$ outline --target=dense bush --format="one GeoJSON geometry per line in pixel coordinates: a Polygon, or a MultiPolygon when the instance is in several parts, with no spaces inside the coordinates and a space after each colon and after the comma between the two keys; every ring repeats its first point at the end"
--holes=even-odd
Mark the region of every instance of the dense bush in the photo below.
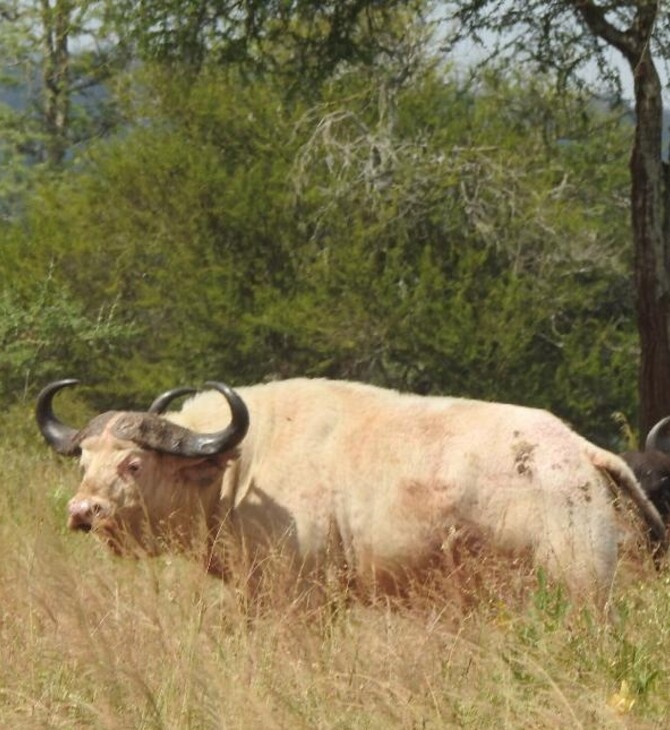
{"type": "MultiPolygon", "coordinates": [[[[89,314],[116,308],[107,351],[93,349],[83,373],[97,385],[97,402],[143,403],[162,387],[214,377],[240,383],[296,375],[357,378],[403,389],[500,399],[550,407],[602,442],[616,439],[615,410],[634,418],[636,353],[625,235],[622,156],[626,132],[600,115],[576,114],[578,100],[559,97],[539,84],[494,77],[474,94],[432,71],[423,71],[404,86],[393,86],[381,71],[341,77],[325,86],[318,104],[286,99],[270,81],[242,82],[234,71],[213,71],[182,79],[145,70],[126,101],[131,124],[121,137],[92,148],[67,177],[43,186],[31,201],[24,229],[32,242],[32,275],[40,282],[48,272],[54,286],[89,314]]],[[[79,360],[56,349],[49,350],[50,369],[72,372],[79,360]]],[[[86,343],[86,327],[70,312],[74,338],[86,343]]],[[[70,337],[55,329],[60,343],[70,337]]]]}

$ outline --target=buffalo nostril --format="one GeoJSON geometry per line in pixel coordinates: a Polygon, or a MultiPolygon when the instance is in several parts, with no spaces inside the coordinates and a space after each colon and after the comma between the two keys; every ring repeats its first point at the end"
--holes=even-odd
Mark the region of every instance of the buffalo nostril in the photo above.
{"type": "Polygon", "coordinates": [[[84,498],[86,499],[75,499],[71,500],[68,506],[69,519],[68,520],[69,529],[85,531],[87,532],[91,530],[95,519],[105,513],[105,508],[102,503],[94,499],[84,498]]]}

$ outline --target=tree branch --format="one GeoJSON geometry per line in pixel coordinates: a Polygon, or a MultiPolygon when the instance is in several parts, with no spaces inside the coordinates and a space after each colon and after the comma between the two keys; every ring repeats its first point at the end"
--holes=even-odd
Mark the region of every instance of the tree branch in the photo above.
{"type": "Polygon", "coordinates": [[[620,51],[634,69],[637,64],[644,48],[648,44],[658,12],[658,4],[656,0],[639,0],[634,18],[630,28],[622,31],[609,22],[606,17],[607,9],[590,0],[569,0],[573,6],[580,15],[592,33],[620,51]]]}
{"type": "Polygon", "coordinates": [[[631,37],[630,31],[622,31],[610,23],[606,18],[606,10],[590,0],[570,0],[570,2],[582,18],[591,32],[621,52],[633,66],[637,57],[637,45],[631,37]]]}

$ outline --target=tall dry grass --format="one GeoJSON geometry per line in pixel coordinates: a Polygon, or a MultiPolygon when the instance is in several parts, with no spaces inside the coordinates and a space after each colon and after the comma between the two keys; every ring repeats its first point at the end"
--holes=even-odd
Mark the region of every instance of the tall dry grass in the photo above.
{"type": "Polygon", "coordinates": [[[438,587],[406,606],[362,605],[333,591],[328,604],[312,609],[299,608],[283,595],[257,614],[230,588],[205,574],[196,562],[183,558],[124,561],[111,556],[88,535],[68,534],[64,527],[64,506],[78,479],[76,466],[50,454],[34,434],[29,414],[18,412],[0,422],[0,555],[0,728],[210,729],[219,728],[340,728],[348,730],[386,728],[668,728],[670,719],[670,606],[667,575],[616,589],[617,621],[605,623],[585,611],[570,610],[561,594],[537,581],[525,604],[490,589],[477,606],[455,604],[438,587]]]}

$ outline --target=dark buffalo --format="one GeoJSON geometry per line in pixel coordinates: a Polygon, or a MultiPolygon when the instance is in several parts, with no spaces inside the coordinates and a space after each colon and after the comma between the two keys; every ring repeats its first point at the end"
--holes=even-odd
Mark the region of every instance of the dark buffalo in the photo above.
{"type": "Polygon", "coordinates": [[[654,505],[666,523],[670,520],[670,417],[666,417],[660,421],[652,428],[647,437],[644,451],[628,451],[621,455],[631,468],[647,496],[654,505]]]}

